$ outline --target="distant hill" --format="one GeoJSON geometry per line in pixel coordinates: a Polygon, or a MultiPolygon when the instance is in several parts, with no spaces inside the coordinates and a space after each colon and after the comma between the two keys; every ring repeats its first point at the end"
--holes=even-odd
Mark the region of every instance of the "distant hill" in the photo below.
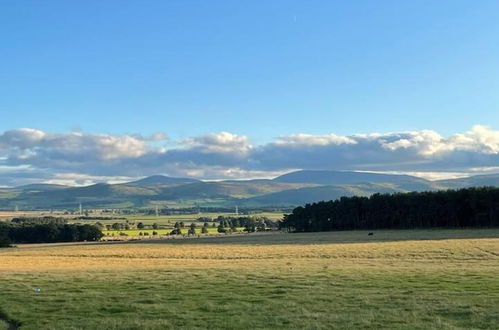
{"type": "Polygon", "coordinates": [[[240,202],[241,205],[254,206],[262,205],[263,206],[291,206],[302,205],[319,201],[323,201],[334,200],[342,197],[359,196],[369,196],[375,193],[393,193],[403,191],[388,184],[375,184],[365,183],[367,184],[347,185],[332,185],[292,189],[246,199],[240,202]]]}
{"type": "Polygon", "coordinates": [[[403,189],[415,190],[432,189],[433,185],[431,181],[416,177],[407,175],[384,174],[348,171],[323,171],[303,170],[284,174],[274,179],[274,181],[292,183],[306,183],[324,185],[355,184],[364,183],[387,183],[396,184],[405,188],[403,189]]]}
{"type": "Polygon", "coordinates": [[[185,179],[174,180],[165,179],[160,176],[146,181],[121,184],[109,184],[101,183],[83,187],[68,187],[64,189],[41,191],[32,190],[14,191],[10,194],[8,189],[0,195],[0,207],[9,208],[17,205],[23,208],[76,208],[81,201],[86,207],[98,208],[107,207],[140,207],[145,206],[152,202],[170,202],[179,203],[185,206],[192,205],[203,205],[208,202],[210,206],[225,205],[236,199],[246,198],[309,185],[279,183],[271,180],[215,182],[206,182],[187,179],[187,183],[179,183],[185,179]],[[2,195],[7,197],[2,199],[2,195]]]}
{"type": "Polygon", "coordinates": [[[107,184],[103,183],[82,187],[71,187],[47,184],[34,184],[13,188],[0,188],[0,209],[12,209],[17,206],[23,209],[76,209],[81,201],[86,208],[130,208],[151,207],[151,203],[167,205],[172,207],[205,206],[221,207],[238,205],[243,206],[295,206],[323,200],[332,200],[345,196],[368,196],[378,192],[383,193],[436,190],[441,189],[455,189],[474,186],[499,186],[499,174],[474,176],[467,178],[449,180],[431,181],[407,175],[398,175],[345,171],[312,171],[308,170],[289,173],[272,179],[212,181],[208,182],[187,178],[175,178],[159,175],[152,176],[132,182],[120,184],[107,184]]]}
{"type": "Polygon", "coordinates": [[[57,190],[62,189],[69,188],[68,186],[56,184],[51,184],[38,183],[34,184],[31,184],[15,187],[15,189],[22,190],[43,191],[57,190]]]}
{"type": "Polygon", "coordinates": [[[9,200],[0,200],[0,206],[9,205],[17,205],[25,209],[38,208],[76,208],[80,202],[84,203],[89,207],[104,207],[114,205],[118,205],[126,202],[128,206],[138,205],[145,197],[149,198],[157,194],[156,190],[145,187],[136,187],[121,185],[113,185],[102,183],[92,185],[83,187],[72,187],[42,191],[30,190],[24,190],[16,196],[9,200]]]}
{"type": "Polygon", "coordinates": [[[189,178],[179,178],[171,177],[160,175],[154,175],[139,180],[126,183],[124,185],[133,186],[143,186],[166,185],[170,185],[187,184],[191,183],[202,182],[200,180],[189,178]]]}
{"type": "Polygon", "coordinates": [[[441,187],[452,189],[456,189],[469,187],[480,186],[499,186],[499,174],[491,174],[489,175],[480,175],[463,178],[444,180],[435,181],[434,183],[441,187]]]}
{"type": "Polygon", "coordinates": [[[280,191],[306,186],[307,185],[299,184],[280,183],[269,180],[251,180],[249,181],[230,181],[208,182],[199,182],[173,187],[166,188],[160,193],[160,197],[168,199],[209,198],[243,198],[280,191]]]}

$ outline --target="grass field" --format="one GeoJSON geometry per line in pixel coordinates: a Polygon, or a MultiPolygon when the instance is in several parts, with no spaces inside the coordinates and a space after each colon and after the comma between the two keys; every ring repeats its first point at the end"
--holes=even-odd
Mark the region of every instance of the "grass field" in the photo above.
{"type": "Polygon", "coordinates": [[[5,219],[5,220],[9,220],[14,217],[38,217],[44,215],[44,213],[42,212],[38,212],[32,211],[34,212],[28,211],[18,212],[4,211],[0,211],[0,220],[5,219]]]}
{"type": "MultiPolygon", "coordinates": [[[[176,222],[182,221],[187,225],[201,217],[208,217],[214,219],[221,215],[224,216],[235,216],[235,213],[213,212],[209,212],[186,214],[160,215],[160,216],[140,214],[133,214],[129,215],[125,214],[90,214],[91,217],[97,217],[101,216],[106,217],[124,218],[122,219],[100,220],[75,220],[80,215],[65,215],[61,213],[50,213],[49,211],[41,212],[34,211],[32,212],[14,212],[0,211],[0,220],[8,221],[15,217],[40,217],[45,216],[64,217],[71,223],[94,223],[99,222],[103,224],[111,224],[117,222],[125,222],[125,220],[136,223],[141,222],[147,225],[151,225],[154,223],[161,225],[172,225],[176,222]]],[[[239,216],[247,216],[266,217],[272,220],[277,221],[283,218],[283,212],[260,212],[247,215],[240,214],[239,216]]]]}
{"type": "MultiPolygon", "coordinates": [[[[201,217],[207,217],[215,219],[220,215],[227,216],[235,216],[235,213],[205,212],[204,213],[171,215],[160,215],[158,218],[154,215],[124,215],[129,221],[138,222],[142,222],[149,225],[154,223],[163,224],[173,224],[178,221],[188,222],[192,222],[201,217]]],[[[284,214],[280,212],[262,212],[258,213],[250,214],[250,216],[263,216],[267,217],[272,220],[281,220],[284,214]]],[[[247,216],[245,215],[238,215],[241,216],[247,216]]]]}
{"type": "Polygon", "coordinates": [[[292,329],[361,328],[446,329],[497,328],[499,321],[499,229],[478,230],[376,231],[373,237],[364,232],[340,232],[305,234],[259,234],[184,240],[130,243],[50,245],[30,246],[0,250],[0,307],[7,316],[23,323],[22,329],[119,329],[272,328],[292,329]]]}

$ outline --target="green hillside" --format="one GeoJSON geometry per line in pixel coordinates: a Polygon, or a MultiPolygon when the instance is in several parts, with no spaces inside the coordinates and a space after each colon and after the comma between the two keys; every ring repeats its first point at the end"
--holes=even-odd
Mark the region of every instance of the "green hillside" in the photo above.
{"type": "Polygon", "coordinates": [[[240,202],[242,205],[253,206],[257,206],[261,205],[268,206],[293,206],[325,200],[332,200],[340,198],[344,196],[369,196],[375,193],[390,193],[402,191],[402,190],[389,184],[371,184],[346,185],[333,185],[292,189],[246,199],[240,202]]]}
{"type": "Polygon", "coordinates": [[[56,184],[49,184],[40,183],[36,184],[30,184],[17,187],[16,188],[20,190],[28,191],[46,191],[64,189],[69,188],[68,186],[56,184]]]}
{"type": "Polygon", "coordinates": [[[412,185],[416,187],[426,186],[432,183],[425,179],[407,175],[400,175],[349,171],[301,170],[282,175],[274,179],[274,181],[292,183],[310,183],[324,185],[351,184],[364,183],[391,183],[399,185],[412,185]]]}
{"type": "Polygon", "coordinates": [[[160,205],[172,207],[190,207],[194,206],[221,207],[238,205],[250,207],[267,206],[294,206],[322,200],[329,200],[352,195],[368,196],[374,193],[383,193],[451,189],[474,186],[492,185],[499,186],[499,175],[484,175],[452,180],[431,181],[406,175],[329,171],[297,171],[273,179],[212,181],[207,182],[186,178],[174,178],[162,176],[153,176],[129,183],[117,184],[109,184],[101,183],[83,187],[69,187],[45,184],[34,184],[13,188],[0,188],[0,209],[11,210],[17,207],[25,210],[34,209],[77,209],[80,202],[87,208],[111,208],[152,207],[152,205],[160,205]]]}
{"type": "Polygon", "coordinates": [[[155,186],[176,185],[188,184],[190,183],[201,182],[200,180],[189,178],[179,178],[171,177],[160,175],[151,176],[135,181],[126,183],[126,185],[131,186],[155,186]]]}
{"type": "Polygon", "coordinates": [[[463,188],[477,186],[499,186],[499,174],[492,174],[488,175],[480,175],[463,178],[456,179],[435,181],[435,183],[439,186],[451,189],[463,188]]]}

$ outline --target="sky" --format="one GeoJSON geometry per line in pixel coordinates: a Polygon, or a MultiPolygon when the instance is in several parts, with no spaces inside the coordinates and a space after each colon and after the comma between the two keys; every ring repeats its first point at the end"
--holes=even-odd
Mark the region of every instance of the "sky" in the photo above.
{"type": "Polygon", "coordinates": [[[271,1],[56,1],[3,0],[0,7],[0,187],[35,182],[49,182],[81,185],[104,181],[117,182],[153,174],[194,177],[208,179],[271,177],[294,169],[322,169],[406,172],[436,178],[499,171],[499,2],[495,0],[377,1],[271,1]]]}

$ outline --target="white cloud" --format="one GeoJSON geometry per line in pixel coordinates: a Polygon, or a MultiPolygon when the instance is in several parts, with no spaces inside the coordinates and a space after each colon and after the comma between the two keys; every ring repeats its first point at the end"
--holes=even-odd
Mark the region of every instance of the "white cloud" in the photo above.
{"type": "Polygon", "coordinates": [[[111,184],[121,183],[133,181],[139,179],[139,177],[121,176],[95,176],[78,173],[57,173],[49,179],[45,180],[45,183],[54,184],[66,185],[71,186],[84,186],[99,182],[103,182],[111,184]]]}
{"type": "Polygon", "coordinates": [[[214,134],[209,134],[184,140],[182,143],[192,148],[193,147],[199,148],[202,152],[237,153],[245,153],[251,150],[252,146],[249,144],[249,140],[247,136],[238,135],[227,132],[221,132],[214,134]]]}
{"type": "MultiPolygon", "coordinates": [[[[443,143],[443,138],[437,133],[433,131],[427,130],[416,132],[411,132],[405,133],[405,137],[396,139],[391,142],[387,142],[384,137],[380,137],[379,140],[383,148],[393,151],[400,149],[413,149],[419,154],[425,156],[429,156],[439,152],[445,149],[445,143],[443,143]]],[[[388,137],[399,137],[399,134],[393,134],[388,137]]]]}
{"type": "Polygon", "coordinates": [[[254,146],[247,136],[224,132],[209,134],[180,141],[168,141],[168,148],[161,144],[168,136],[164,133],[158,133],[146,138],[136,135],[87,134],[80,132],[56,134],[28,128],[7,131],[0,135],[0,185],[15,185],[37,181],[82,183],[121,180],[155,174],[162,174],[174,176],[189,176],[206,179],[270,177],[291,169],[320,169],[409,172],[436,178],[443,172],[453,175],[461,173],[480,173],[499,168],[499,132],[483,126],[474,126],[468,131],[445,137],[432,130],[405,132],[362,134],[343,136],[334,134],[322,135],[298,134],[279,137],[270,143],[254,146]]]}
{"type": "Polygon", "coordinates": [[[470,150],[480,152],[487,154],[499,154],[499,131],[492,130],[487,127],[479,125],[476,125],[469,131],[463,134],[456,134],[452,139],[454,144],[460,147],[464,150],[470,150]]]}
{"type": "Polygon", "coordinates": [[[12,130],[3,133],[0,137],[0,149],[10,148],[27,149],[31,147],[37,146],[40,142],[46,135],[43,131],[27,128],[20,128],[22,129],[12,130]]]}
{"type": "Polygon", "coordinates": [[[91,159],[100,159],[104,160],[129,157],[138,157],[143,155],[147,152],[149,148],[145,140],[137,137],[126,135],[120,136],[105,134],[85,134],[78,132],[74,132],[63,134],[51,134],[33,129],[20,129],[4,132],[0,137],[0,149],[3,155],[24,159],[35,158],[41,155],[46,155],[49,157],[71,158],[84,157],[91,159]]]}
{"type": "Polygon", "coordinates": [[[156,132],[148,139],[151,141],[163,141],[168,140],[168,136],[163,132],[156,132]]]}
{"type": "Polygon", "coordinates": [[[499,131],[495,131],[480,125],[476,125],[471,130],[461,134],[455,134],[448,138],[444,138],[436,132],[427,130],[406,133],[408,138],[401,138],[392,142],[382,142],[383,147],[393,151],[401,148],[406,149],[412,148],[421,155],[426,156],[432,156],[457,151],[466,151],[477,152],[487,154],[495,154],[499,153],[499,131]]]}
{"type": "Polygon", "coordinates": [[[351,144],[356,144],[356,141],[350,137],[343,136],[339,136],[334,134],[324,135],[295,134],[294,135],[284,136],[279,137],[275,142],[276,145],[303,147],[304,146],[330,145],[351,144]]]}

